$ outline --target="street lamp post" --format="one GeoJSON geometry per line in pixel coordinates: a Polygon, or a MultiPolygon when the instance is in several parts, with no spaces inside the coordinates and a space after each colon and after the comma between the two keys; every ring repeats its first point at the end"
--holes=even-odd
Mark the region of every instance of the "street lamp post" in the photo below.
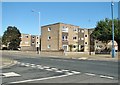
{"type": "MultiPolygon", "coordinates": [[[[36,44],[38,45],[36,45],[37,49],[37,54],[41,53],[40,52],[40,35],[38,35],[38,40],[36,44]]],[[[40,25],[40,12],[39,12],[32,10],[32,12],[38,13],[38,26],[39,32],[41,28],[40,25]]]]}
{"type": "Polygon", "coordinates": [[[115,52],[114,43],[114,2],[112,0],[111,7],[112,19],[112,58],[116,57],[115,56],[115,52]]]}

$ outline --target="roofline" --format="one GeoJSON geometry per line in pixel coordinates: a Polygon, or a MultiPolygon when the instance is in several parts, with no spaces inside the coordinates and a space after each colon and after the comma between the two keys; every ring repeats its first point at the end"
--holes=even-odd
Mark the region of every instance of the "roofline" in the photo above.
{"type": "Polygon", "coordinates": [[[50,25],[62,24],[74,26],[80,27],[80,26],[69,24],[64,23],[60,22],[56,23],[55,23],[42,26],[40,27],[52,26],[50,25]]]}
{"type": "Polygon", "coordinates": [[[36,36],[40,36],[41,35],[36,35],[24,33],[20,33],[24,35],[36,36]]]}

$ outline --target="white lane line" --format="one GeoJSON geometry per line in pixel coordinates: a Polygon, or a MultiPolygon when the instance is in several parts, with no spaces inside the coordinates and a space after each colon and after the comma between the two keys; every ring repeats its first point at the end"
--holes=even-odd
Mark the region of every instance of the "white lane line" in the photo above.
{"type": "Polygon", "coordinates": [[[46,69],[51,68],[47,66],[44,66],[42,67],[46,69]]]}
{"type": "Polygon", "coordinates": [[[61,70],[67,72],[65,71],[70,71],[66,69],[61,70]]]}
{"type": "Polygon", "coordinates": [[[95,74],[91,73],[84,73],[87,75],[92,76],[97,76],[95,74]]]}
{"type": "Polygon", "coordinates": [[[15,83],[22,83],[35,81],[40,81],[45,80],[58,78],[65,77],[73,74],[68,74],[66,75],[56,76],[44,78],[36,79],[24,80],[22,81],[10,82],[10,84],[15,83]]]}
{"type": "Polygon", "coordinates": [[[50,68],[53,70],[59,70],[56,68],[50,68]]]}
{"type": "Polygon", "coordinates": [[[34,68],[37,66],[33,65],[34,66],[30,66],[34,68]]]}
{"type": "Polygon", "coordinates": [[[113,77],[101,75],[99,76],[102,78],[114,79],[113,77]]]}
{"type": "Polygon", "coordinates": [[[66,75],[73,75],[75,73],[65,72],[66,75]]]}
{"type": "Polygon", "coordinates": [[[58,70],[54,72],[62,73],[63,71],[58,70]]]}
{"type": "Polygon", "coordinates": [[[42,67],[37,67],[40,69],[45,69],[42,67]]]}
{"type": "Polygon", "coordinates": [[[28,67],[31,66],[27,64],[24,66],[28,67]]]}
{"type": "Polygon", "coordinates": [[[54,71],[51,69],[44,69],[48,71],[54,71]]]}
{"type": "Polygon", "coordinates": [[[41,67],[41,65],[36,65],[37,67],[41,67]]]}
{"type": "Polygon", "coordinates": [[[70,71],[75,74],[80,74],[82,72],[74,71],[70,71]]]}
{"type": "Polygon", "coordinates": [[[30,64],[33,66],[35,66],[35,64],[30,64]]]}

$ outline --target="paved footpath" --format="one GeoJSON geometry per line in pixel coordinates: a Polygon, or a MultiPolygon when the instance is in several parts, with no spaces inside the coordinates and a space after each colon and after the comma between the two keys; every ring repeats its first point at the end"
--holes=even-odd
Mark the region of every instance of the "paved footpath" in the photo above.
{"type": "Polygon", "coordinates": [[[14,65],[17,61],[11,60],[13,59],[5,58],[2,56],[2,58],[0,58],[0,69],[9,67],[10,66],[14,65]]]}

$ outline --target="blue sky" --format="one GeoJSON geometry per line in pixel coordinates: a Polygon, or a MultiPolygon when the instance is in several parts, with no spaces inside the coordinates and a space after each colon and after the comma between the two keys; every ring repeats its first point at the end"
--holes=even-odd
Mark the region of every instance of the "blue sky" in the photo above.
{"type": "MultiPolygon", "coordinates": [[[[82,28],[94,28],[99,20],[103,20],[105,18],[111,18],[111,3],[109,2],[3,2],[2,5],[2,31],[1,35],[5,31],[8,26],[15,26],[19,29],[21,33],[32,34],[36,34],[34,35],[40,34],[38,27],[38,13],[31,12],[32,8],[33,9],[40,12],[41,13],[40,18],[40,24],[41,26],[55,23],[59,22],[63,22],[64,23],[76,25],[81,27],[82,28]]],[[[114,17],[117,18],[118,16],[118,3],[116,2],[114,6],[114,17]]]]}

